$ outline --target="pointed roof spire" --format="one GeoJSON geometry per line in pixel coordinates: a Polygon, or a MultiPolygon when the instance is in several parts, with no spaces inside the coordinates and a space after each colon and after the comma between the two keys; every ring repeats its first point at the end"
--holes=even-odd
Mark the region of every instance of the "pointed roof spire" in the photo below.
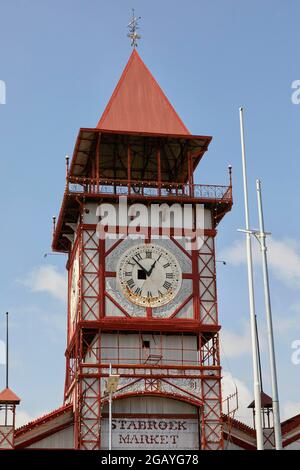
{"type": "Polygon", "coordinates": [[[20,399],[10,388],[5,388],[0,394],[0,403],[13,404],[19,404],[21,400],[20,399]]]}
{"type": "Polygon", "coordinates": [[[190,133],[183,123],[164,93],[134,48],[120,79],[113,93],[97,126],[98,129],[107,130],[131,132],[156,133],[175,135],[190,135],[190,133]]]}

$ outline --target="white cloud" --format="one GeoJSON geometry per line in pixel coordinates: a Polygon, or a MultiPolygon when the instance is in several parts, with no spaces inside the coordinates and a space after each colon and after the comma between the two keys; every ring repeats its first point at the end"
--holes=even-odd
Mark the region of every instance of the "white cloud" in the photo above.
{"type": "Polygon", "coordinates": [[[281,421],[284,420],[288,419],[296,415],[300,414],[300,402],[296,402],[288,401],[289,402],[285,402],[282,408],[282,412],[281,421]]]}
{"type": "Polygon", "coordinates": [[[21,282],[33,292],[47,292],[55,298],[60,300],[66,303],[67,291],[67,279],[65,274],[59,272],[57,268],[51,265],[45,266],[40,266],[34,269],[29,275],[27,279],[21,282]]]}
{"type": "Polygon", "coordinates": [[[222,351],[227,358],[238,357],[247,354],[251,354],[251,338],[250,327],[245,326],[241,335],[223,328],[220,333],[220,342],[222,351]]]}
{"type": "Polygon", "coordinates": [[[42,416],[48,413],[48,411],[44,411],[39,413],[34,413],[36,414],[32,415],[28,413],[24,410],[18,410],[17,408],[16,413],[16,428],[18,428],[36,419],[40,416],[42,416]]]}
{"type": "MultiPolygon", "coordinates": [[[[229,395],[234,394],[237,387],[238,395],[238,410],[235,412],[234,417],[248,425],[253,426],[252,412],[247,408],[249,404],[253,401],[253,395],[244,382],[240,380],[235,377],[229,372],[223,371],[222,385],[223,407],[223,412],[227,415],[227,402],[223,402],[229,395]]],[[[229,411],[235,410],[236,406],[236,402],[234,398],[229,400],[229,411]]]]}
{"type": "MultiPolygon", "coordinates": [[[[285,283],[288,287],[299,288],[300,286],[300,246],[298,242],[292,239],[277,240],[270,236],[267,241],[268,251],[268,260],[269,266],[275,277],[285,283]]],[[[234,242],[232,246],[223,249],[220,256],[230,264],[237,266],[246,263],[246,257],[245,240],[239,240],[234,242]]],[[[253,259],[255,264],[261,263],[261,256],[258,242],[253,238],[252,248],[253,246],[253,259]]]]}

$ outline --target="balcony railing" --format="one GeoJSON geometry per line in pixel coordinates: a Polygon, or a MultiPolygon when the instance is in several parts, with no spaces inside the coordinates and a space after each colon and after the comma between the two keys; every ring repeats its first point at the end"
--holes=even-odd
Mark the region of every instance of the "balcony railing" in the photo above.
{"type": "Polygon", "coordinates": [[[153,181],[132,181],[128,182],[123,180],[109,180],[89,178],[72,177],[68,179],[68,189],[69,193],[80,193],[97,194],[121,196],[164,197],[180,196],[190,198],[197,198],[207,200],[216,200],[226,202],[232,202],[232,186],[192,184],[174,183],[160,183],[153,181]]]}

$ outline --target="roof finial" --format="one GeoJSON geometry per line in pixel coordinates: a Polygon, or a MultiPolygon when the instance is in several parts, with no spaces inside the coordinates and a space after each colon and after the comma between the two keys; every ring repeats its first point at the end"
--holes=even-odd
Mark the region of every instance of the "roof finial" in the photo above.
{"type": "Polygon", "coordinates": [[[137,40],[141,38],[141,36],[137,34],[137,29],[139,29],[138,24],[138,20],[142,19],[140,18],[142,17],[136,17],[134,11],[134,9],[132,9],[132,18],[130,22],[127,27],[128,27],[130,32],[126,35],[131,39],[131,45],[134,49],[135,48],[138,46],[137,40]]]}

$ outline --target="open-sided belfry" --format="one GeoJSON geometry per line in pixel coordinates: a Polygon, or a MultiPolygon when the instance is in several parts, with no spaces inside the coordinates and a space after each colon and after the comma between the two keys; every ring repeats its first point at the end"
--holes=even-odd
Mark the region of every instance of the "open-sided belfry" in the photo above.
{"type": "Polygon", "coordinates": [[[66,361],[65,403],[72,403],[74,411],[74,447],[82,449],[107,449],[108,427],[107,397],[105,389],[111,363],[112,373],[120,376],[118,388],[114,394],[113,448],[136,447],[223,449],[221,414],[221,373],[219,349],[219,324],[217,303],[214,241],[217,225],[232,205],[231,181],[228,186],[194,184],[194,172],[208,148],[212,137],[191,135],[134,49],[117,86],[98,124],[95,129],[80,129],[73,156],[67,171],[67,184],[53,239],[53,250],[68,253],[69,298],[66,361]],[[190,205],[194,218],[196,204],[204,205],[202,246],[198,249],[187,249],[182,240],[175,235],[175,222],[168,237],[164,235],[161,228],[153,235],[151,227],[138,239],[127,233],[127,220],[106,228],[116,236],[101,237],[97,231],[100,204],[109,203],[120,209],[120,196],[126,196],[130,220],[130,204],[143,204],[148,212],[153,204],[190,205]]]}
{"type": "MultiPolygon", "coordinates": [[[[71,161],[67,163],[66,187],[59,216],[53,232],[53,250],[68,254],[68,320],[64,406],[56,413],[65,417],[56,433],[60,433],[60,447],[72,447],[80,449],[108,449],[108,400],[106,384],[109,373],[120,375],[118,387],[113,396],[112,448],[195,449],[223,449],[221,376],[215,257],[215,239],[218,224],[232,206],[231,174],[227,186],[194,184],[194,172],[212,141],[210,136],[191,135],[138,54],[134,49],[97,127],[80,129],[71,161]],[[170,215],[174,208],[188,211],[192,218],[191,228],[201,228],[202,240],[200,246],[188,245],[176,233],[176,216],[170,215]],[[163,228],[141,223],[139,238],[127,232],[136,212],[151,212],[153,207],[160,207],[162,224],[167,227],[168,214],[170,231],[167,235],[163,228]],[[99,235],[100,208],[109,205],[117,210],[118,220],[104,229],[111,233],[107,237],[99,235]],[[121,219],[121,205],[126,203],[128,217],[121,219]],[[199,206],[202,210],[201,227],[196,220],[199,206]]],[[[30,438],[27,427],[23,432],[34,446],[35,434],[30,438]]],[[[18,443],[22,447],[22,429],[18,433],[18,443]]]]}

